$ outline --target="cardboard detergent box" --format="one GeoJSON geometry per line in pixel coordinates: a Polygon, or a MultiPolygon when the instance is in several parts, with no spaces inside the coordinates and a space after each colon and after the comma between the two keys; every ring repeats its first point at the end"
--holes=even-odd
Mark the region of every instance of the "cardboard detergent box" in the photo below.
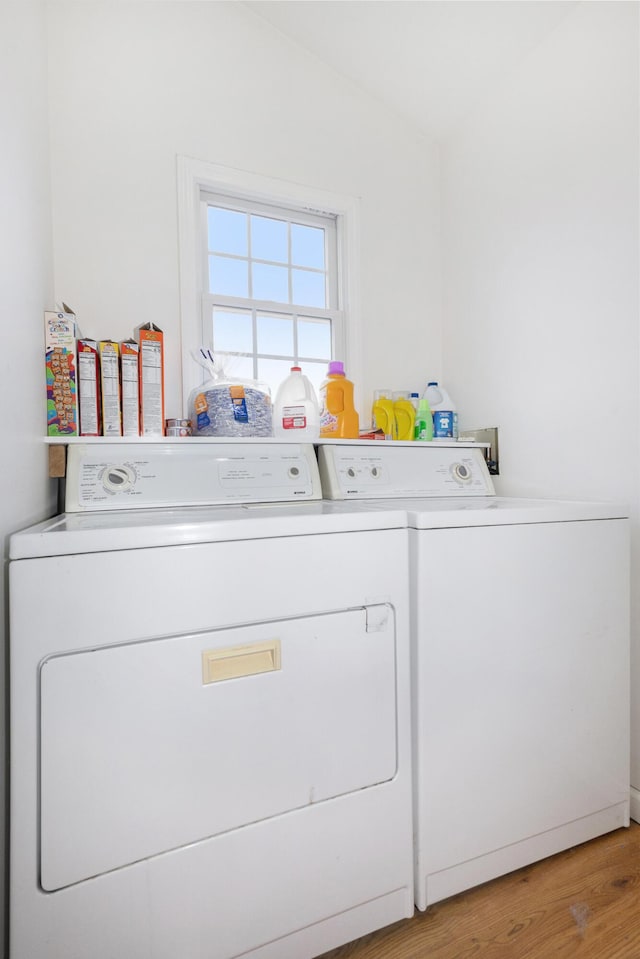
{"type": "Polygon", "coordinates": [[[45,350],[47,413],[47,436],[78,436],[78,407],[76,351],[76,316],[65,306],[65,312],[46,311],[44,315],[45,323],[45,350]]]}
{"type": "Polygon", "coordinates": [[[140,436],[139,370],[139,344],[134,340],[130,339],[120,343],[121,368],[122,436],[140,436]]]}
{"type": "Polygon", "coordinates": [[[136,328],[135,335],[140,348],[139,359],[140,423],[140,434],[146,436],[164,436],[164,349],[163,332],[154,323],[146,323],[136,328]]]}
{"type": "Polygon", "coordinates": [[[79,338],[78,343],[78,376],[79,398],[79,423],[81,436],[101,436],[101,389],[98,344],[95,340],[79,338]]]}

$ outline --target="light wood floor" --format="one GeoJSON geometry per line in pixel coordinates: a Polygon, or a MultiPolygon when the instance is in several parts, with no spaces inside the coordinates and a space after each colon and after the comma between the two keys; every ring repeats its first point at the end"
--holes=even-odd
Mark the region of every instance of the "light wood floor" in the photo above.
{"type": "Polygon", "coordinates": [[[630,829],[619,830],[488,883],[433,906],[426,911],[324,954],[324,959],[502,959],[640,959],[640,826],[632,822],[630,829]]]}

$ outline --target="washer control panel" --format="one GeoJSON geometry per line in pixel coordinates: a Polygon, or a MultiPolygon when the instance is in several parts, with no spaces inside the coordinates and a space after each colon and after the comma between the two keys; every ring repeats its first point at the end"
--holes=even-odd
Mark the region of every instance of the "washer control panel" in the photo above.
{"type": "Polygon", "coordinates": [[[170,444],[155,445],[106,443],[98,445],[70,445],[68,449],[65,500],[65,512],[77,512],[90,510],[287,502],[322,499],[316,456],[312,445],[283,443],[230,444],[170,444]]]}
{"type": "Polygon", "coordinates": [[[478,495],[483,496],[496,495],[481,447],[447,446],[431,443],[384,444],[379,441],[369,444],[360,441],[353,444],[323,444],[318,447],[319,466],[324,498],[332,499],[352,499],[463,496],[478,495]]]}

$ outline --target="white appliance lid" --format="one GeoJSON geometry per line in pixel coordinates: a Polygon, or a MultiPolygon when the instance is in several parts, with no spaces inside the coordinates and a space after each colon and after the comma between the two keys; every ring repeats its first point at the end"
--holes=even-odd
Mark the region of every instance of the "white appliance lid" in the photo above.
{"type": "Polygon", "coordinates": [[[423,500],[417,499],[404,499],[394,500],[394,507],[404,509],[407,515],[407,526],[414,529],[508,525],[614,519],[626,519],[629,515],[628,510],[620,504],[607,502],[587,502],[492,496],[453,500],[449,498],[423,500]]]}
{"type": "Polygon", "coordinates": [[[11,536],[9,555],[11,560],[74,554],[243,540],[402,528],[406,528],[406,515],[402,509],[369,509],[370,504],[314,501],[306,503],[284,504],[252,504],[217,507],[183,507],[171,509],[149,509],[60,514],[11,536]]]}

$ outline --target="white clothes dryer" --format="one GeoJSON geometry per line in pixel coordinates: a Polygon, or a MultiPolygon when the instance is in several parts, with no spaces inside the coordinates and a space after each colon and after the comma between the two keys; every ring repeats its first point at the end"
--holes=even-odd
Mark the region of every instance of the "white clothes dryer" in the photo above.
{"type": "Polygon", "coordinates": [[[69,447],[66,512],[12,537],[10,547],[11,737],[11,833],[10,958],[62,959],[299,959],[320,953],[413,913],[408,563],[405,515],[322,502],[313,447],[272,444],[199,443],[79,445],[69,447]]]}
{"type": "Polygon", "coordinates": [[[319,462],[325,497],[406,511],[411,559],[412,658],[416,904],[420,909],[462,890],[629,823],[629,524],[626,511],[615,505],[497,497],[480,448],[462,445],[373,443],[368,448],[346,443],[320,447],[319,462]]]}

